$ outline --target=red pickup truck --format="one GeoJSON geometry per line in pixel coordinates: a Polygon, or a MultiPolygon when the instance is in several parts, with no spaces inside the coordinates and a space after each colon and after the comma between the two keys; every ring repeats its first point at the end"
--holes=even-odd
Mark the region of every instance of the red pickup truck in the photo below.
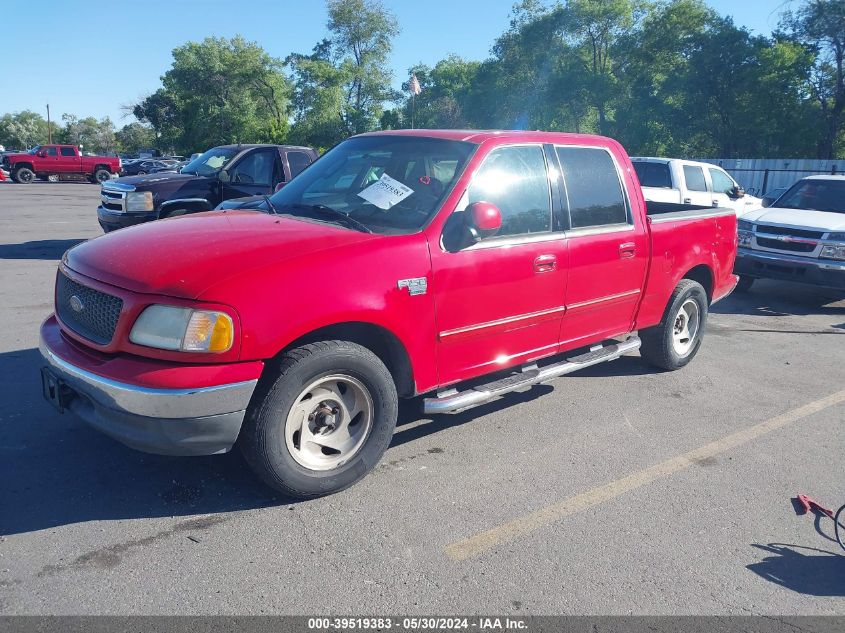
{"type": "Polygon", "coordinates": [[[12,179],[16,182],[25,184],[33,182],[37,178],[47,178],[54,175],[60,178],[83,177],[95,183],[102,183],[112,178],[112,174],[118,174],[120,170],[120,161],[119,157],[97,156],[82,156],[75,145],[50,145],[38,145],[25,153],[4,154],[2,167],[11,174],[12,179]]]}
{"type": "Polygon", "coordinates": [[[57,273],[55,312],[41,328],[43,395],[60,410],[69,409],[97,428],[133,448],[162,454],[201,455],[227,452],[237,442],[254,470],[272,487],[301,498],[335,492],[355,483],[375,466],[392,439],[399,399],[422,395],[426,413],[451,413],[491,400],[503,394],[638,350],[648,363],[669,371],[686,365],[699,351],[710,305],[734,290],[737,218],[730,209],[667,210],[648,215],[636,174],[623,148],[611,138],[558,133],[417,130],[363,134],[338,145],[255,209],[214,211],[142,225],[91,240],[66,252],[57,273]]]}

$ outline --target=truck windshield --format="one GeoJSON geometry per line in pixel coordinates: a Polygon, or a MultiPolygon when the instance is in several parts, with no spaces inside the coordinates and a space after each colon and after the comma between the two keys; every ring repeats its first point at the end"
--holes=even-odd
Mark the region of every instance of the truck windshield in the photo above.
{"type": "Polygon", "coordinates": [[[386,135],[355,137],[343,142],[328,152],[269,199],[277,213],[337,222],[354,229],[356,224],[374,233],[407,233],[419,230],[435,214],[459,177],[475,146],[465,142],[431,138],[386,135]],[[343,215],[354,222],[341,222],[343,215]]]}
{"type": "Polygon", "coordinates": [[[219,147],[211,149],[200,155],[181,169],[181,173],[194,174],[200,176],[210,176],[219,172],[238,153],[237,149],[219,147]]]}
{"type": "Polygon", "coordinates": [[[845,213],[845,180],[823,179],[806,179],[798,182],[777,201],[777,207],[782,208],[813,210],[840,213],[845,213]]]}

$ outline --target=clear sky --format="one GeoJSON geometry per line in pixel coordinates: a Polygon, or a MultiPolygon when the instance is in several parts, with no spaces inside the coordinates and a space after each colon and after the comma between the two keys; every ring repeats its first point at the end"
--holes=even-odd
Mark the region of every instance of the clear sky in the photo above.
{"type": "MultiPolygon", "coordinates": [[[[52,115],[58,119],[63,111],[84,116],[109,116],[119,126],[135,119],[122,116],[121,105],[133,103],[160,87],[160,76],[171,66],[171,49],[189,40],[198,41],[209,35],[230,37],[239,34],[262,45],[270,54],[282,58],[291,52],[309,53],[315,44],[326,35],[327,14],[323,0],[143,0],[132,3],[115,1],[93,5],[55,0],[42,3],[21,3],[6,3],[0,14],[0,40],[6,53],[12,53],[0,70],[0,113],[31,109],[46,115],[45,104],[50,103],[52,115]]],[[[507,28],[513,0],[385,0],[384,4],[396,13],[403,31],[395,41],[391,62],[398,84],[407,77],[407,69],[418,62],[433,64],[452,52],[468,59],[486,59],[495,38],[507,28]]],[[[777,24],[780,11],[798,0],[705,0],[720,13],[732,15],[737,24],[744,25],[756,33],[768,35],[777,24]]]]}

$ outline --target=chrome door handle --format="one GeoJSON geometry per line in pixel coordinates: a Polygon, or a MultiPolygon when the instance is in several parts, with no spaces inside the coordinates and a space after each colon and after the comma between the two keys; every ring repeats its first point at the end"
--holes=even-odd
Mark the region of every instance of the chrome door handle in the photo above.
{"type": "Polygon", "coordinates": [[[636,244],[632,242],[627,242],[619,245],[619,254],[620,258],[624,259],[629,258],[633,258],[636,253],[636,244]]]}
{"type": "Polygon", "coordinates": [[[536,257],[533,263],[534,271],[538,273],[549,272],[556,270],[556,256],[553,254],[544,254],[536,257]]]}

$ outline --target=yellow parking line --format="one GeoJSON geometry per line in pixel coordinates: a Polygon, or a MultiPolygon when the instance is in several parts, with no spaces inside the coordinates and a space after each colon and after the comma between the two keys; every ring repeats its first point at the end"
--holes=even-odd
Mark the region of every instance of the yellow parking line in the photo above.
{"type": "Polygon", "coordinates": [[[458,561],[464,560],[487,551],[502,543],[511,541],[568,516],[685,469],[696,463],[727,451],[828,408],[845,401],[845,389],[828,396],[712,442],[689,452],[672,458],[622,478],[537,510],[531,513],[446,546],[445,553],[451,558],[458,561]]]}

